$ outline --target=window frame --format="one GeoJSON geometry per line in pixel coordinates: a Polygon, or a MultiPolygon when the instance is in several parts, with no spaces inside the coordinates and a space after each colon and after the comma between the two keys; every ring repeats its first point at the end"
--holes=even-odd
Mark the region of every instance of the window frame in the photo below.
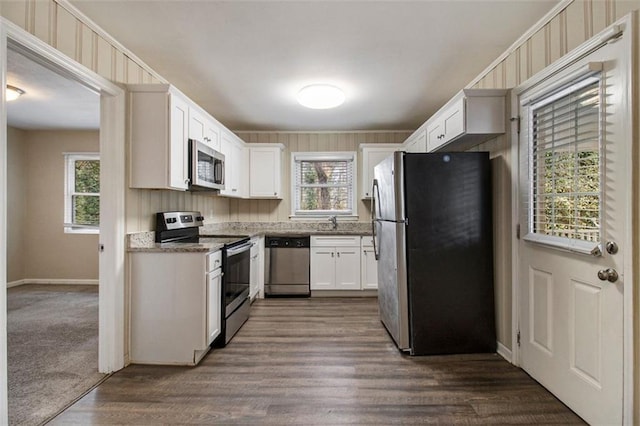
{"type": "Polygon", "coordinates": [[[573,252],[590,255],[596,254],[601,246],[604,230],[603,216],[605,199],[605,135],[606,99],[605,86],[600,67],[595,63],[577,72],[551,86],[542,87],[534,94],[523,100],[521,105],[525,108],[526,113],[524,117],[525,122],[527,149],[527,173],[529,184],[527,190],[527,219],[526,232],[522,239],[526,241],[573,252]],[[600,221],[599,238],[597,242],[537,233],[535,229],[534,174],[534,159],[533,114],[536,109],[577,91],[595,82],[599,82],[598,141],[600,186],[599,191],[600,201],[599,205],[600,209],[599,214],[600,221]]]}
{"type": "Polygon", "coordinates": [[[100,192],[96,193],[79,193],[75,191],[75,162],[84,160],[95,161],[100,161],[100,153],[94,152],[63,152],[65,166],[64,173],[64,233],[79,234],[99,234],[100,230],[100,225],[95,226],[91,225],[75,224],[72,222],[73,214],[73,197],[76,195],[87,195],[100,197],[100,192]]]}
{"type": "Polygon", "coordinates": [[[357,205],[357,153],[350,151],[339,151],[335,152],[291,152],[290,178],[291,190],[291,219],[325,219],[331,216],[338,216],[347,220],[358,218],[357,205]],[[300,161],[347,161],[351,166],[351,195],[350,199],[351,209],[347,211],[323,210],[306,211],[296,209],[299,195],[297,185],[297,163],[300,161]]]}

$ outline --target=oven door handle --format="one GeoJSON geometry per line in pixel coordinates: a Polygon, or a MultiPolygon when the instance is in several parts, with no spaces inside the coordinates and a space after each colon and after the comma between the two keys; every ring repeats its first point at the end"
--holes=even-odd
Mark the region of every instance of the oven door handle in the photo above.
{"type": "Polygon", "coordinates": [[[250,250],[252,246],[251,242],[247,242],[239,246],[231,248],[232,249],[227,249],[227,256],[233,256],[249,250],[250,250]]]}

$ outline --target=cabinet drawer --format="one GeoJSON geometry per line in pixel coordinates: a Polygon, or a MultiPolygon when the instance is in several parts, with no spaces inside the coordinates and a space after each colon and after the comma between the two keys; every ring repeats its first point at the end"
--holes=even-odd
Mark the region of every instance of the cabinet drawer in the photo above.
{"type": "Polygon", "coordinates": [[[373,247],[373,237],[369,236],[363,236],[362,239],[362,247],[373,247]]]}
{"type": "Polygon", "coordinates": [[[207,254],[207,271],[213,271],[214,269],[221,268],[222,264],[221,262],[222,260],[222,254],[221,249],[217,251],[212,253],[207,254]]]}
{"type": "Polygon", "coordinates": [[[327,247],[350,246],[360,246],[360,236],[311,236],[311,247],[327,247]]]}

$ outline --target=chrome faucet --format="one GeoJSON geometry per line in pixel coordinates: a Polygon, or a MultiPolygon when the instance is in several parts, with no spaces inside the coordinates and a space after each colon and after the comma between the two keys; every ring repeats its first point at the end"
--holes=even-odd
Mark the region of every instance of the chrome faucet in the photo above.
{"type": "Polygon", "coordinates": [[[336,230],[338,225],[337,222],[337,218],[334,214],[327,219],[332,223],[332,229],[336,230]]]}

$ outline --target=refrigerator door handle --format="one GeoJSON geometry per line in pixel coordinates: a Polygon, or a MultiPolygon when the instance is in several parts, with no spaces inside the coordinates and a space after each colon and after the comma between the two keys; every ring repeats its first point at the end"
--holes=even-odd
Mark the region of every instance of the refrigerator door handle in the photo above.
{"type": "Polygon", "coordinates": [[[377,238],[376,231],[376,201],[379,196],[379,189],[377,179],[374,179],[373,182],[372,191],[371,212],[372,234],[372,238],[374,253],[375,260],[379,260],[379,253],[377,248],[376,239],[377,238]]]}

